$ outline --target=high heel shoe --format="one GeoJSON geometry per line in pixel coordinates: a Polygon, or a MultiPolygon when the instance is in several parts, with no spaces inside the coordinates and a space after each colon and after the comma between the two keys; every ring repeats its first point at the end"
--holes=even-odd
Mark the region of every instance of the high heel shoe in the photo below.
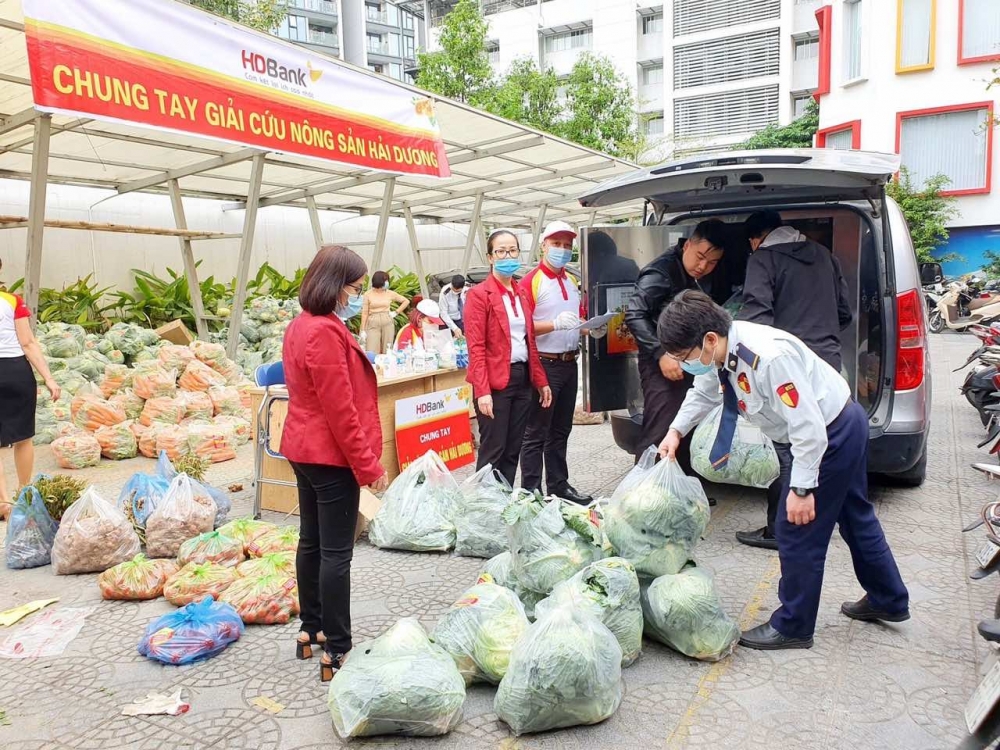
{"type": "Polygon", "coordinates": [[[310,634],[302,630],[297,637],[296,644],[296,657],[300,660],[311,659],[313,654],[312,645],[324,645],[326,640],[322,633],[310,634]]]}
{"type": "Polygon", "coordinates": [[[347,656],[346,654],[337,654],[332,656],[324,651],[320,659],[320,680],[325,683],[331,681],[336,672],[340,670],[347,656]]]}

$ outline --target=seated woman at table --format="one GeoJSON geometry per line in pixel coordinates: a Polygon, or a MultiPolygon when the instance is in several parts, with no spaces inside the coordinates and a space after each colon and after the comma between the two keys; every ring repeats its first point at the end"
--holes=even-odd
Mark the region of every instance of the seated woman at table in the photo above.
{"type": "Polygon", "coordinates": [[[401,328],[395,340],[395,348],[400,351],[411,347],[418,348],[424,348],[424,335],[427,330],[437,330],[443,325],[438,304],[432,300],[424,299],[419,301],[409,317],[409,323],[401,328]]]}
{"type": "Polygon", "coordinates": [[[300,536],[296,564],[302,627],[297,639],[297,658],[311,658],[313,643],[324,647],[319,670],[322,681],[330,681],[352,647],[350,607],[350,573],[361,486],[367,485],[376,492],[387,488],[387,475],[380,463],[383,443],[378,408],[377,382],[373,367],[344,322],[361,312],[363,282],[368,269],[361,257],[344,246],[324,245],[313,259],[302,282],[299,298],[303,311],[286,329],[283,346],[284,371],[289,398],[288,411],[280,448],[296,475],[300,516],[300,536]]]}
{"type": "Polygon", "coordinates": [[[360,340],[365,349],[376,354],[384,354],[386,349],[393,340],[395,329],[394,319],[396,315],[404,312],[410,304],[406,298],[389,288],[389,277],[385,271],[376,271],[371,277],[371,288],[364,296],[363,301],[360,340]],[[392,303],[398,303],[396,309],[392,310],[392,303]]]}

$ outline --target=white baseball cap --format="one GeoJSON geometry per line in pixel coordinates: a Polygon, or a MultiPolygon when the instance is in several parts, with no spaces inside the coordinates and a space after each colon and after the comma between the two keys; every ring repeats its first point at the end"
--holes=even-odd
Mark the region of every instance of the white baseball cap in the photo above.
{"type": "Polygon", "coordinates": [[[417,304],[416,309],[422,314],[431,320],[432,324],[441,325],[443,321],[440,318],[440,308],[437,302],[429,299],[423,299],[417,304]]]}
{"type": "Polygon", "coordinates": [[[553,221],[546,226],[541,238],[543,241],[557,234],[571,234],[574,238],[578,235],[571,225],[563,221],[553,221]]]}

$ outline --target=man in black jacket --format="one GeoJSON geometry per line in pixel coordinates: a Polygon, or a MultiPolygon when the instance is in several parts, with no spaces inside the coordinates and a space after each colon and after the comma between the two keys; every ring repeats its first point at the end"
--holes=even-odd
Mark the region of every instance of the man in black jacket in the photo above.
{"type": "MultiPolygon", "coordinates": [[[[709,276],[722,258],[727,236],[725,224],[718,220],[707,220],[698,224],[688,238],[664,253],[641,270],[636,281],[636,289],[627,307],[625,321],[639,348],[638,364],[644,401],[641,452],[651,445],[658,445],[667,432],[693,382],[693,377],[683,372],[678,362],[663,351],[657,335],[657,325],[660,314],[674,296],[685,289],[701,289],[711,294],[713,290],[709,276]]],[[[690,438],[685,438],[676,456],[686,474],[690,472],[690,438]]],[[[728,296],[728,290],[724,290],[723,297],[728,296]]]]}
{"type": "MultiPolygon", "coordinates": [[[[745,228],[753,253],[748,263],[743,293],[743,307],[737,319],[771,326],[793,334],[838,372],[842,371],[840,332],[850,324],[853,318],[846,284],[838,262],[829,249],[809,239],[792,227],[784,225],[779,212],[769,210],[753,213],[746,221],[745,228]]],[[[781,473],[768,490],[767,526],[753,531],[736,533],[737,540],[750,546],[777,549],[774,531],[782,478],[791,472],[792,459],[789,446],[775,443],[781,473]]]]}

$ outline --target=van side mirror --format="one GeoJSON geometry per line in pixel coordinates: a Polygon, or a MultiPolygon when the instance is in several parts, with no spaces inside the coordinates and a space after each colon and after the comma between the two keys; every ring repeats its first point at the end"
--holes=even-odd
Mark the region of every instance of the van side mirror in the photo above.
{"type": "Polygon", "coordinates": [[[940,263],[920,263],[920,273],[921,285],[925,286],[940,283],[944,277],[940,263]]]}

